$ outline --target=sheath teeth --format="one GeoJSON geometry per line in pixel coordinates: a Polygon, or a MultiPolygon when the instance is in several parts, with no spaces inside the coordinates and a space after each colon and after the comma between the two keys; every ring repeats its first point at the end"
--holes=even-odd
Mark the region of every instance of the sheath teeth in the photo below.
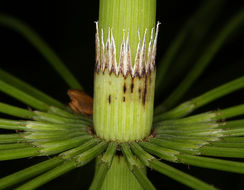
{"type": "Polygon", "coordinates": [[[131,58],[131,53],[129,43],[129,34],[123,31],[123,38],[120,48],[119,59],[118,64],[116,58],[116,48],[115,41],[113,35],[112,29],[108,27],[108,37],[105,44],[104,42],[103,33],[103,29],[101,29],[101,36],[99,33],[98,22],[95,22],[96,26],[96,32],[95,39],[96,45],[96,59],[95,68],[97,72],[101,71],[103,72],[107,69],[111,74],[112,72],[116,75],[122,74],[125,78],[127,75],[131,75],[133,77],[137,76],[141,77],[148,74],[155,69],[155,63],[157,42],[159,25],[159,21],[156,26],[156,32],[154,28],[151,29],[150,41],[147,47],[146,40],[147,29],[145,29],[143,40],[141,42],[140,33],[138,30],[138,35],[139,41],[137,47],[137,51],[135,57],[135,59],[132,63],[131,58]]]}

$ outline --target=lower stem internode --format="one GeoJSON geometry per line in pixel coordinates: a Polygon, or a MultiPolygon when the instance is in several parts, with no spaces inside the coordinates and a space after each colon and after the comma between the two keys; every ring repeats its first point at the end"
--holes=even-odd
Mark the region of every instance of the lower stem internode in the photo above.
{"type": "MultiPolygon", "coordinates": [[[[126,162],[124,157],[122,156],[114,156],[111,167],[110,168],[105,178],[102,187],[101,185],[101,190],[127,190],[141,190],[144,188],[142,188],[133,174],[129,169],[126,162]]],[[[101,157],[98,157],[96,161],[96,171],[98,171],[101,166],[102,162],[100,161],[101,157]]],[[[146,173],[146,169],[142,164],[141,166],[141,170],[145,173],[146,173]]]]}

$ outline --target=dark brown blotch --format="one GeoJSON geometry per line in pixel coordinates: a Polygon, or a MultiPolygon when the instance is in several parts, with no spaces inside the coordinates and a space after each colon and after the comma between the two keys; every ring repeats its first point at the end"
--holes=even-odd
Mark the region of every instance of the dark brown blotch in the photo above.
{"type": "Polygon", "coordinates": [[[147,74],[145,77],[144,89],[142,97],[142,102],[144,106],[146,103],[147,89],[147,74]]]}
{"type": "Polygon", "coordinates": [[[123,97],[123,102],[125,102],[125,97],[123,97]]]}
{"type": "Polygon", "coordinates": [[[141,88],[139,87],[138,91],[139,95],[139,99],[141,99],[141,88]]]}
{"type": "Polygon", "coordinates": [[[126,93],[127,88],[126,87],[126,83],[124,82],[123,88],[123,92],[126,93]]]}
{"type": "Polygon", "coordinates": [[[130,87],[131,91],[131,93],[133,93],[134,87],[134,78],[132,78],[130,87]]]}
{"type": "Polygon", "coordinates": [[[109,94],[108,99],[109,105],[111,102],[111,95],[109,94]]]}

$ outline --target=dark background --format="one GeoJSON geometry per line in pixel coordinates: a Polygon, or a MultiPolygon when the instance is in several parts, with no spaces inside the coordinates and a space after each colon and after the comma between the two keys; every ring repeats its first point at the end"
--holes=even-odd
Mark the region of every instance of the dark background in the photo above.
{"type": "MultiPolygon", "coordinates": [[[[5,13],[16,17],[24,21],[28,24],[47,41],[85,88],[88,93],[92,95],[93,87],[93,69],[95,57],[94,43],[95,27],[94,21],[98,20],[98,1],[84,1],[80,0],[58,1],[43,1],[37,0],[33,1],[21,0],[4,1],[0,0],[0,13],[5,13]]],[[[68,87],[47,63],[45,59],[24,39],[19,35],[8,29],[0,27],[0,67],[37,87],[47,93],[64,102],[69,102],[66,92],[68,87]]],[[[206,71],[186,95],[184,99],[188,99],[214,87],[244,74],[243,51],[243,29],[234,33],[228,40],[215,57],[206,71]]],[[[159,37],[157,57],[157,63],[165,52],[170,43],[189,17],[190,18],[203,1],[186,0],[184,1],[175,0],[167,1],[158,0],[157,13],[157,18],[161,23],[159,37]]],[[[240,175],[193,167],[175,165],[181,169],[223,189],[244,189],[244,178],[240,175]]],[[[91,181],[93,173],[93,169],[92,164],[75,170],[51,182],[39,189],[87,189],[91,181]]],[[[232,1],[228,0],[224,6],[219,17],[212,27],[212,32],[206,37],[205,42],[212,40],[216,31],[227,22],[227,20],[243,6],[241,1],[232,1]]],[[[150,178],[158,189],[188,189],[188,188],[162,175],[155,172],[149,171],[150,178]]],[[[17,170],[37,162],[42,159],[26,159],[15,161],[0,162],[0,176],[4,176],[17,170]]],[[[226,107],[227,106],[243,103],[243,90],[219,100],[200,110],[206,110],[226,107]]],[[[179,76],[165,91],[156,101],[156,103],[163,99],[176,85],[181,79],[179,76]]],[[[7,96],[0,94],[0,101],[20,106],[24,105],[7,96]]]]}

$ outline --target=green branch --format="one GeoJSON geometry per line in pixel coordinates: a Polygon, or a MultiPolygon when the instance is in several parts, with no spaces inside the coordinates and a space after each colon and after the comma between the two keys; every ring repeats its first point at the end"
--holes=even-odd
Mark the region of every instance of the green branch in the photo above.
{"type": "Polygon", "coordinates": [[[194,189],[205,190],[217,190],[214,187],[183,172],[172,167],[157,160],[157,159],[146,152],[137,144],[135,143],[131,143],[131,147],[133,151],[140,160],[149,167],[177,181],[190,187],[194,189]]]}
{"type": "Polygon", "coordinates": [[[79,89],[81,90],[82,88],[79,83],[64,64],[61,60],[46,43],[43,39],[28,26],[15,18],[2,14],[0,14],[0,25],[7,27],[19,33],[31,43],[47,60],[51,65],[59,74],[70,87],[71,88],[75,89],[79,89]]]}
{"type": "Polygon", "coordinates": [[[159,106],[161,107],[156,110],[160,111],[160,109],[164,109],[164,107],[170,108],[179,102],[179,101],[187,91],[198,78],[202,73],[213,58],[216,53],[220,49],[224,42],[231,33],[239,27],[242,26],[242,23],[244,19],[244,12],[242,8],[229,22],[224,28],[220,30],[220,32],[213,42],[209,45],[205,52],[201,55],[191,70],[186,77],[177,87],[164,102],[159,106]]]}
{"type": "Polygon", "coordinates": [[[166,88],[169,83],[173,78],[177,78],[178,73],[184,70],[183,68],[189,64],[192,56],[196,55],[199,45],[206,36],[209,29],[216,18],[216,16],[219,12],[219,8],[223,3],[225,1],[219,0],[211,1],[213,0],[209,0],[203,2],[199,7],[195,13],[195,14],[191,16],[189,20],[184,23],[182,28],[179,33],[174,39],[161,59],[157,70],[157,74],[155,87],[156,91],[155,96],[159,96],[162,91],[166,88]],[[174,69],[170,70],[170,74],[168,77],[167,72],[168,70],[174,62],[174,69]],[[187,48],[182,48],[183,44],[187,42],[187,48]],[[180,49],[182,53],[178,55],[180,49]],[[208,18],[211,13],[211,19],[208,18]],[[167,76],[167,80],[165,80],[166,74],[167,76]],[[209,20],[206,23],[205,20],[209,20]],[[188,36],[191,39],[187,39],[188,36]],[[175,63],[175,58],[177,58],[175,63]]]}
{"type": "Polygon", "coordinates": [[[65,108],[65,105],[62,103],[53,98],[42,92],[36,88],[23,81],[12,75],[1,69],[0,70],[0,80],[1,80],[17,88],[21,91],[34,97],[35,98],[40,100],[49,105],[57,106],[57,107],[61,108],[65,108]]]}
{"type": "Polygon", "coordinates": [[[49,108],[49,106],[43,102],[38,99],[31,96],[27,93],[20,90],[1,80],[0,81],[0,91],[1,91],[9,95],[26,104],[32,107],[42,111],[47,111],[49,108]]]}
{"type": "Polygon", "coordinates": [[[24,181],[34,177],[55,167],[63,162],[63,160],[57,157],[39,163],[33,166],[26,168],[8,176],[4,177],[0,179],[0,187],[3,188],[7,188],[16,184],[24,181]]]}
{"type": "Polygon", "coordinates": [[[35,115],[35,113],[31,111],[21,108],[3,103],[0,102],[0,113],[2,113],[17,117],[28,119],[32,119],[35,115]]]}
{"type": "Polygon", "coordinates": [[[158,113],[155,117],[156,119],[160,118],[161,119],[171,119],[179,118],[185,116],[189,114],[195,110],[215,100],[231,93],[240,89],[244,88],[244,77],[241,77],[222,85],[199,96],[189,101],[183,103],[169,111],[161,114],[158,113]]]}

